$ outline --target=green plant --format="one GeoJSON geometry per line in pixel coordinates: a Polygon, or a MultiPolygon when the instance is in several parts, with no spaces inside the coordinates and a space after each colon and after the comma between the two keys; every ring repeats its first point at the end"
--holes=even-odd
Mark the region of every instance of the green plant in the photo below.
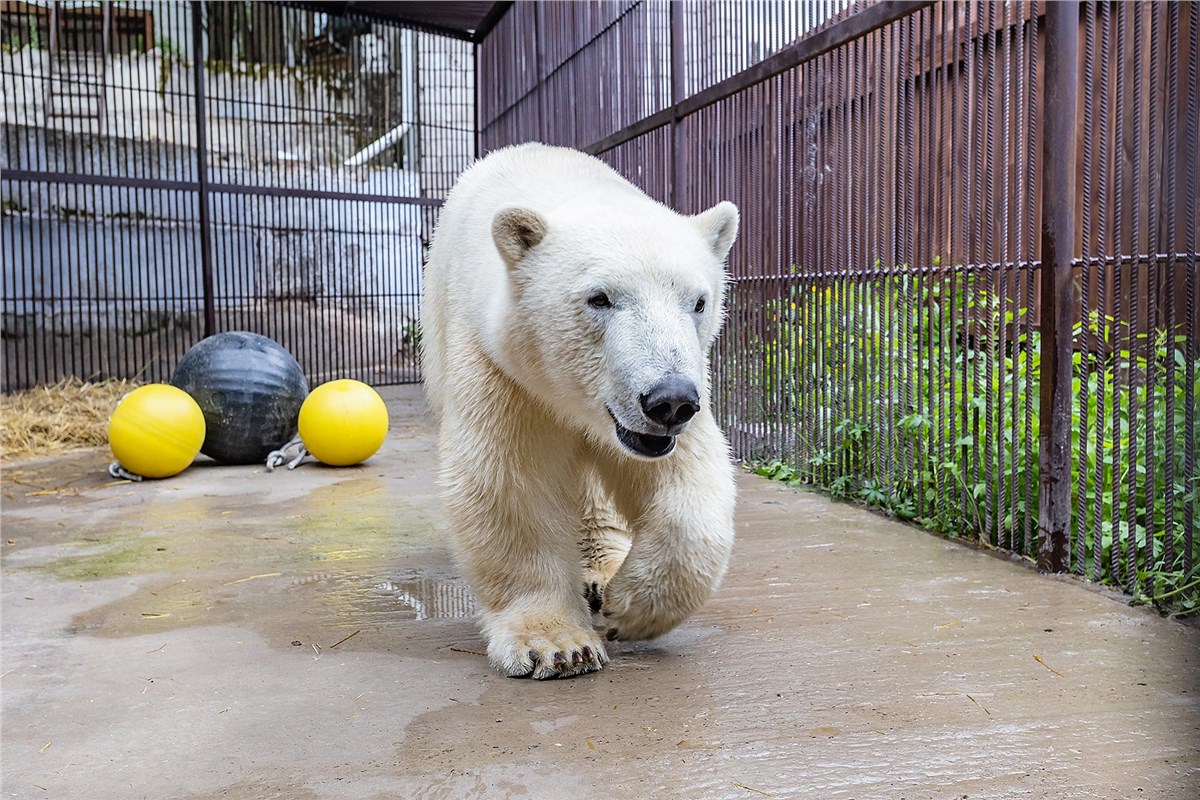
{"type": "MultiPolygon", "coordinates": [[[[1031,557],[1037,548],[1041,340],[1028,305],[1030,290],[998,279],[946,270],[915,272],[905,266],[889,271],[878,264],[871,276],[818,282],[795,279],[758,307],[731,297],[731,326],[761,314],[737,348],[723,343],[719,372],[735,383],[724,388],[753,400],[739,403],[740,421],[776,424],[794,433],[794,463],[772,461],[760,467],[769,477],[821,487],[837,499],[855,499],[949,536],[966,536],[1031,557]]],[[[1125,322],[1092,310],[1076,326],[1073,368],[1071,570],[1126,589],[1139,602],[1151,602],[1172,613],[1195,612],[1200,594],[1200,542],[1191,536],[1192,553],[1185,552],[1185,521],[1200,519],[1195,488],[1200,482],[1200,454],[1191,453],[1192,475],[1187,476],[1186,409],[1200,397],[1200,358],[1187,363],[1185,338],[1172,331],[1137,331],[1125,322]]]]}
{"type": "Polygon", "coordinates": [[[416,322],[406,322],[402,328],[402,341],[416,348],[420,348],[422,339],[422,330],[416,322]]]}

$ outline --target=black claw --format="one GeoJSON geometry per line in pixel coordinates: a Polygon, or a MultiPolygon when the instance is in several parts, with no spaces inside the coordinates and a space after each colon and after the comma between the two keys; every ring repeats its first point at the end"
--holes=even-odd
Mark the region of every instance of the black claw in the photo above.
{"type": "Polygon", "coordinates": [[[556,652],[553,657],[553,664],[557,666],[561,666],[567,664],[567,659],[565,654],[561,652],[556,652]]]}
{"type": "Polygon", "coordinates": [[[529,650],[527,654],[532,663],[536,665],[539,660],[539,656],[537,652],[533,650],[529,650]]]}
{"type": "Polygon", "coordinates": [[[583,659],[588,661],[592,661],[594,657],[593,652],[590,646],[585,646],[582,651],[582,655],[583,659]]]}
{"type": "Polygon", "coordinates": [[[617,629],[613,628],[607,631],[606,635],[606,639],[610,641],[616,640],[618,633],[617,629]]]}
{"type": "Polygon", "coordinates": [[[578,651],[572,651],[571,660],[573,665],[577,665],[581,664],[584,660],[582,654],[578,651]]]}

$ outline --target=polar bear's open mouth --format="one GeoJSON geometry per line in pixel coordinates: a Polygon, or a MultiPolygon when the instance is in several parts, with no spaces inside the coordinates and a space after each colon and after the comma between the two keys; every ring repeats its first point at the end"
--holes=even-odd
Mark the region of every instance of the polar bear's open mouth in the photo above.
{"type": "Polygon", "coordinates": [[[610,415],[613,419],[618,440],[628,449],[638,455],[649,458],[659,458],[669,455],[675,447],[676,436],[660,436],[635,432],[623,426],[610,411],[610,415]]]}

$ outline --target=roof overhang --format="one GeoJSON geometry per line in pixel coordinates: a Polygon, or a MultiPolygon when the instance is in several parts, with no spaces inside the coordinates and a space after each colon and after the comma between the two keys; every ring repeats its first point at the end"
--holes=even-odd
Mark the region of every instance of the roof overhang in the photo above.
{"type": "Polygon", "coordinates": [[[482,42],[513,2],[478,2],[466,0],[325,0],[314,2],[301,2],[296,5],[338,16],[353,15],[379,21],[404,25],[472,42],[482,42]]]}

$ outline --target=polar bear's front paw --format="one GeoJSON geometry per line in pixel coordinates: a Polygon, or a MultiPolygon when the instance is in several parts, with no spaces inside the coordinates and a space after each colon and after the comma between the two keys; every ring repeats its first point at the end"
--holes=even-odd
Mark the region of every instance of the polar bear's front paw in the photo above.
{"type": "Polygon", "coordinates": [[[531,624],[523,626],[512,626],[493,632],[488,647],[488,658],[500,672],[511,677],[529,676],[537,680],[567,677],[599,670],[610,660],[600,638],[592,629],[563,624],[531,624]]]}

